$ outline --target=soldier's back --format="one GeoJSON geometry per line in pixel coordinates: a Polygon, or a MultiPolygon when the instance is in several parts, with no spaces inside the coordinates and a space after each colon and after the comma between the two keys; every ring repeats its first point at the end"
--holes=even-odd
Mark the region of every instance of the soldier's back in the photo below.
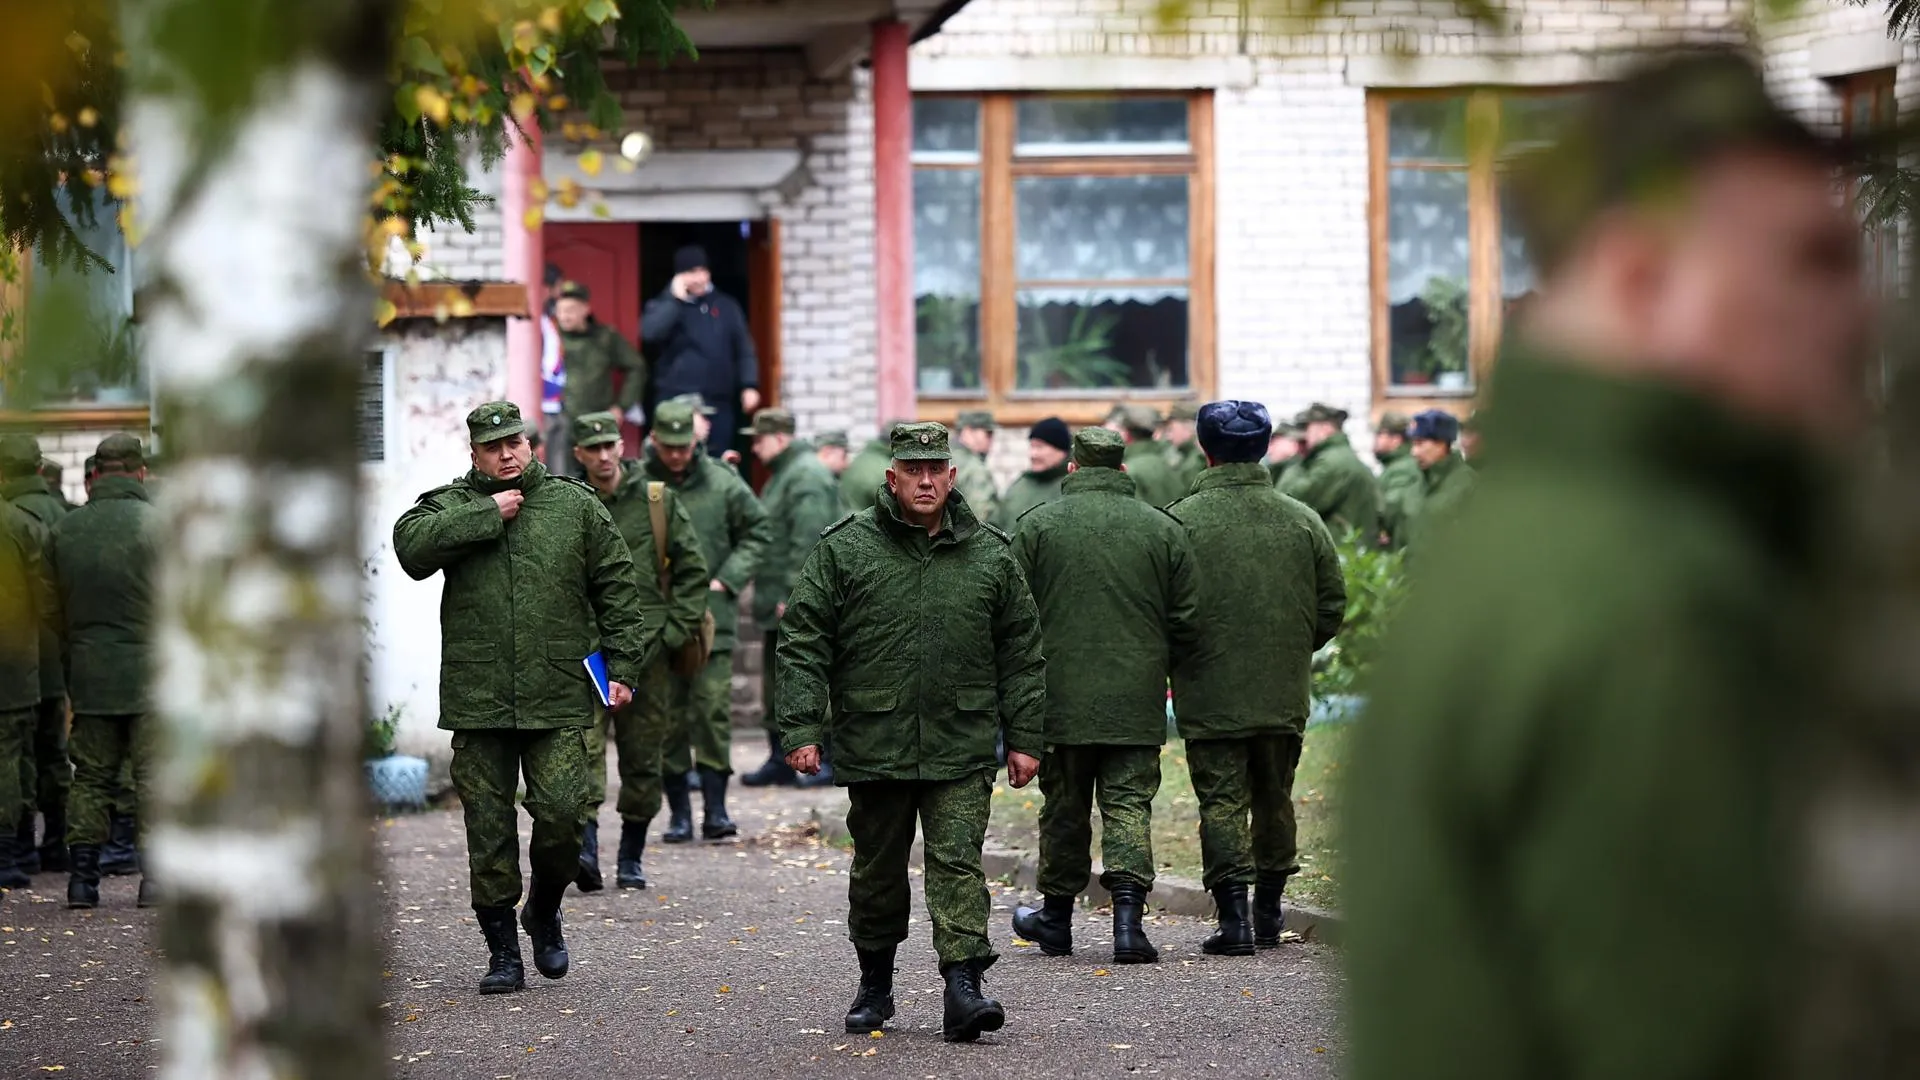
{"type": "Polygon", "coordinates": [[[68,691],[76,712],[107,714],[139,713],[146,709],[153,615],[153,584],[156,556],[153,509],[143,485],[127,477],[104,477],[96,481],[90,501],[63,517],[53,531],[49,552],[68,638],[68,691]]]}

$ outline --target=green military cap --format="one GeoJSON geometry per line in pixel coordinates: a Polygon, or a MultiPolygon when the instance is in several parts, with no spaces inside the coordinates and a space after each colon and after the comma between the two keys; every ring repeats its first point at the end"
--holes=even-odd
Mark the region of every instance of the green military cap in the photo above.
{"type": "Polygon", "coordinates": [[[596,412],[581,415],[572,421],[573,444],[578,447],[593,447],[621,441],[622,437],[618,419],[612,412],[596,412]]]}
{"type": "Polygon", "coordinates": [[[491,443],[523,432],[527,429],[518,406],[509,401],[493,401],[481,405],[468,414],[466,421],[470,435],[470,442],[477,444],[491,443]]]}
{"type": "Polygon", "coordinates": [[[106,437],[98,445],[94,458],[97,464],[117,463],[128,466],[141,467],[146,463],[144,449],[139,439],[131,435],[123,433],[116,433],[106,437]]]}
{"type": "Polygon", "coordinates": [[[903,423],[896,426],[891,434],[891,457],[895,460],[947,460],[951,458],[948,431],[944,425],[936,423],[903,423]]]}
{"type": "Polygon", "coordinates": [[[1089,427],[1081,430],[1073,436],[1072,461],[1080,467],[1118,468],[1124,464],[1126,443],[1120,434],[1103,427],[1089,427]]]}
{"type": "Polygon", "coordinates": [[[1410,428],[1411,422],[1410,418],[1401,412],[1389,411],[1381,414],[1378,422],[1377,430],[1382,433],[1400,435],[1404,436],[1410,428]]]}
{"type": "Polygon", "coordinates": [[[1190,399],[1182,399],[1172,403],[1169,410],[1169,420],[1180,421],[1192,422],[1197,420],[1200,403],[1190,399]]]}
{"type": "Polygon", "coordinates": [[[1343,425],[1349,416],[1347,411],[1317,402],[1310,405],[1298,418],[1301,424],[1321,422],[1343,425]]]}
{"type": "Polygon", "coordinates": [[[717,409],[706,404],[702,395],[698,393],[685,393],[677,396],[670,401],[685,404],[693,411],[706,416],[716,415],[717,409]]]}
{"type": "Polygon", "coordinates": [[[816,446],[821,448],[832,447],[847,449],[850,445],[848,434],[843,430],[836,429],[820,433],[814,440],[816,446]]]}
{"type": "Polygon", "coordinates": [[[695,408],[681,398],[674,398],[657,406],[654,411],[652,433],[655,440],[664,446],[681,447],[692,445],[694,438],[693,421],[695,408]]]}
{"type": "Polygon", "coordinates": [[[752,435],[770,435],[793,434],[796,430],[795,417],[784,409],[769,408],[758,411],[753,418],[752,435]]]}
{"type": "Polygon", "coordinates": [[[0,437],[0,468],[15,473],[37,470],[43,454],[36,437],[27,433],[12,433],[0,437]]]}
{"type": "Polygon", "coordinates": [[[556,287],[555,294],[557,298],[572,299],[583,301],[590,301],[591,296],[589,288],[583,283],[572,280],[564,280],[556,287]]]}
{"type": "Polygon", "coordinates": [[[1304,423],[1297,415],[1293,420],[1289,421],[1276,422],[1272,430],[1272,436],[1277,437],[1296,438],[1304,433],[1304,423]]]}
{"type": "Polygon", "coordinates": [[[995,427],[995,419],[992,412],[984,410],[967,410],[959,413],[956,418],[956,426],[960,428],[973,428],[990,429],[995,427]]]}
{"type": "Polygon", "coordinates": [[[1119,423],[1124,427],[1136,431],[1151,431],[1158,427],[1161,418],[1157,410],[1148,405],[1129,403],[1122,403],[1114,406],[1106,418],[1106,423],[1119,423]]]}

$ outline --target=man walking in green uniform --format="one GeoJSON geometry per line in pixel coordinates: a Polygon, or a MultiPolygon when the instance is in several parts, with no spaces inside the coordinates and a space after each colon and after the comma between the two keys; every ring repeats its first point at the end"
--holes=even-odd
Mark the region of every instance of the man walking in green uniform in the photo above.
{"type": "Polygon", "coordinates": [[[575,417],[618,408],[635,424],[641,419],[637,407],[647,376],[645,360],[618,330],[593,318],[588,287],[578,282],[564,281],[558,286],[553,315],[560,332],[563,393],[561,412],[550,419],[546,431],[547,459],[556,474],[573,475],[577,464],[570,453],[571,426],[575,417]],[[623,376],[617,399],[612,379],[616,371],[623,376]]]}
{"type": "Polygon", "coordinates": [[[1166,738],[1166,689],[1174,659],[1192,649],[1198,639],[1194,566],[1185,532],[1171,516],[1138,500],[1124,460],[1128,446],[1116,432],[1096,427],[1078,432],[1062,498],[1024,516],[1012,546],[1033,592],[1047,645],[1046,754],[1039,778],[1042,794],[1038,885],[1045,899],[1042,909],[1019,908],[1013,918],[1014,931],[1049,955],[1070,955],[1074,907],[1091,874],[1090,812],[1097,796],[1102,820],[1103,887],[1112,895],[1115,962],[1152,963],[1159,958],[1140,921],[1156,874],[1151,841],[1152,803],[1161,783],[1160,749],[1166,738]]]}
{"type": "Polygon", "coordinates": [[[1310,707],[1311,659],[1343,626],[1346,598],[1342,572],[1329,530],[1315,513],[1275,490],[1261,461],[1270,441],[1271,421],[1266,409],[1256,402],[1221,401],[1202,407],[1198,428],[1210,465],[1191,494],[1168,509],[1187,530],[1196,569],[1198,610],[1204,613],[1201,639],[1175,668],[1173,684],[1175,716],[1186,750],[1201,821],[1203,881],[1218,907],[1218,929],[1202,945],[1208,955],[1245,955],[1277,945],[1283,922],[1281,898],[1288,878],[1299,871],[1291,790],[1310,707]],[[1249,886],[1257,888],[1250,921],[1249,886]]]}
{"type": "Polygon", "coordinates": [[[647,476],[671,488],[692,517],[710,576],[707,606],[715,624],[711,655],[698,673],[680,680],[685,703],[666,747],[664,784],[670,819],[662,841],[680,844],[694,839],[688,770],[697,770],[704,804],[701,835],[710,841],[738,835],[725,804],[731,769],[731,674],[739,620],[739,594],[750,583],[772,534],[765,511],[744,480],[728,465],[699,451],[694,429],[695,409],[678,399],[657,406],[644,467],[647,476]]]}
{"type": "Polygon", "coordinates": [[[954,478],[945,426],[907,423],[895,429],[887,489],[876,506],[837,521],[815,547],[794,585],[781,626],[779,726],[789,764],[804,774],[818,769],[820,748],[831,742],[838,783],[848,786],[854,856],[849,878],[849,936],[858,952],[862,983],[845,1022],[849,1033],[875,1032],[893,1015],[892,976],[897,945],[907,937],[911,896],[907,859],[917,819],[924,839],[926,900],[945,984],[943,1035],[947,1041],[971,1041],[1005,1023],[1002,1006],[982,995],[981,976],[997,957],[986,933],[990,907],[980,858],[990,809],[996,735],[1004,734],[1010,783],[1022,788],[1040,767],[1046,675],[1038,613],[1005,534],[978,521],[963,498],[949,498],[954,478]]]}
{"type": "Polygon", "coordinates": [[[40,664],[58,664],[58,653],[42,656],[43,633],[58,622],[57,606],[43,560],[46,534],[42,526],[16,506],[0,503],[0,889],[25,888],[31,884],[28,867],[21,865],[33,852],[30,825],[27,845],[21,846],[18,824],[30,801],[24,784],[32,775],[30,768],[36,717],[42,694],[40,664]]]}
{"type": "Polygon", "coordinates": [[[957,438],[952,448],[957,476],[956,487],[967,500],[976,518],[992,521],[999,495],[989,464],[996,425],[993,413],[983,410],[970,410],[959,413],[956,419],[957,438]]]}
{"type": "Polygon", "coordinates": [[[883,426],[879,437],[867,443],[848,465],[840,477],[842,501],[849,509],[858,510],[873,506],[885,481],[885,474],[890,462],[892,433],[903,421],[892,421],[883,426]]]}
{"type": "Polygon", "coordinates": [[[1411,422],[1404,414],[1392,411],[1381,414],[1375,434],[1374,453],[1382,467],[1377,481],[1381,499],[1380,533],[1390,548],[1405,547],[1410,519],[1416,512],[1425,486],[1420,464],[1413,458],[1408,438],[1411,422]]]}
{"type": "Polygon", "coordinates": [[[1450,413],[1435,409],[1417,413],[1411,430],[1412,446],[1411,455],[1423,473],[1419,499],[1411,502],[1412,512],[1404,523],[1407,548],[1416,549],[1428,543],[1435,529],[1458,514],[1475,487],[1476,473],[1455,448],[1460,430],[1459,420],[1450,413]]]}
{"type": "Polygon", "coordinates": [[[582,415],[573,422],[573,453],[628,546],[647,628],[658,635],[658,646],[642,675],[632,706],[614,713],[599,709],[588,754],[592,777],[592,796],[575,884],[585,893],[603,888],[598,849],[598,811],[606,796],[606,738],[611,725],[618,759],[620,834],[616,866],[617,884],[621,889],[647,888],[643,860],[646,832],[661,806],[664,749],[678,711],[683,705],[671,669],[673,658],[699,637],[707,607],[709,575],[692,519],[678,497],[663,483],[647,480],[637,462],[622,462],[619,419],[609,412],[582,415]]]}
{"type": "Polygon", "coordinates": [[[1300,464],[1280,481],[1280,490],[1313,508],[1336,537],[1354,533],[1362,547],[1372,547],[1378,542],[1380,497],[1375,476],[1355,454],[1343,429],[1348,414],[1342,410],[1316,402],[1303,413],[1305,451],[1300,464]]]}
{"type": "MultiPolygon", "coordinates": [[[[72,774],[68,753],[68,720],[60,638],[51,626],[42,626],[39,672],[42,690],[27,751],[22,760],[22,791],[26,806],[18,831],[20,869],[27,873],[67,870],[66,814],[72,774]],[[36,846],[34,819],[36,811],[44,820],[44,833],[36,846]]],[[[0,497],[34,521],[43,550],[59,520],[72,509],[41,474],[43,460],[37,438],[28,434],[11,434],[0,438],[0,497]]]]}
{"type": "Polygon", "coordinates": [[[1010,485],[999,501],[992,523],[1003,532],[1011,532],[1020,516],[1034,507],[1060,498],[1061,485],[1066,475],[1072,435],[1064,421],[1056,417],[1047,417],[1033,425],[1029,433],[1029,469],[1010,485]]]}
{"type": "MultiPolygon", "coordinates": [[[[762,505],[768,517],[771,540],[761,559],[754,585],[753,618],[764,634],[764,712],[770,748],[769,760],[758,769],[741,777],[746,786],[792,785],[798,778],[785,761],[777,729],[777,636],[793,581],[824,529],[842,515],[838,487],[833,477],[805,447],[795,442],[794,416],[783,410],[762,410],[754,418],[752,452],[769,469],[770,477],[762,492],[762,505]]],[[[809,779],[831,782],[831,769],[823,767],[820,777],[809,779]]]]}
{"type": "MultiPolygon", "coordinates": [[[[156,550],[153,512],[145,485],[145,456],[138,439],[118,433],[103,439],[91,461],[88,503],[60,519],[48,548],[48,572],[56,590],[67,657],[67,687],[74,713],[69,747],[76,773],[69,803],[69,908],[97,907],[102,847],[110,838],[110,817],[123,771],[132,767],[135,815],[144,819],[151,808],[149,778],[157,733],[150,715],[153,579],[156,550]]],[[[144,907],[157,901],[151,878],[142,878],[138,902],[144,907]]]]}
{"type": "Polygon", "coordinates": [[[1159,414],[1150,405],[1124,404],[1113,409],[1105,424],[1106,428],[1122,435],[1126,441],[1126,467],[1139,499],[1157,507],[1164,506],[1187,493],[1187,487],[1181,484],[1169,459],[1169,447],[1155,439],[1154,434],[1160,422],[1159,414]]]}
{"type": "Polygon", "coordinates": [[[533,459],[518,406],[499,400],[481,405],[467,416],[473,469],[458,481],[424,494],[394,525],[394,552],[404,571],[417,581],[443,573],[439,727],[453,731],[451,778],[462,804],[468,846],[471,901],[491,954],[482,995],[524,989],[524,971],[512,912],[522,892],[514,797],[522,776],[526,786],[525,806],[532,819],[531,881],[519,921],[533,945],[535,967],[546,979],[562,978],[570,965],[559,912],[566,885],[576,877],[593,772],[588,759],[599,701],[584,662],[601,653],[611,686],[607,708],[625,708],[645,672],[649,639],[632,561],[610,514],[587,483],[554,476],[533,459]]]}
{"type": "MultiPolygon", "coordinates": [[[[1356,1078],[1753,1077],[1787,1075],[1809,1013],[1856,1004],[1846,997],[1809,1011],[1804,961],[1834,948],[1828,926],[1806,921],[1808,821],[1803,800],[1828,763],[1811,745],[1841,711],[1832,603],[1845,589],[1842,459],[1864,423],[1869,300],[1862,286],[1859,224],[1833,189],[1840,154],[1770,100],[1759,69],[1731,49],[1660,56],[1587,95],[1551,151],[1518,167],[1512,204],[1542,286],[1491,383],[1486,436],[1501,464],[1435,548],[1422,548],[1421,583],[1396,618],[1353,753],[1346,831],[1351,1074],[1356,1078]]],[[[1910,1075],[1912,1057],[1825,1059],[1807,1075],[1910,1075]]],[[[1869,854],[1874,874],[1900,861],[1869,854]]],[[[1827,839],[1859,835],[1827,821],[1827,839]]],[[[1876,903],[1857,883],[1838,892],[1876,903]]]]}

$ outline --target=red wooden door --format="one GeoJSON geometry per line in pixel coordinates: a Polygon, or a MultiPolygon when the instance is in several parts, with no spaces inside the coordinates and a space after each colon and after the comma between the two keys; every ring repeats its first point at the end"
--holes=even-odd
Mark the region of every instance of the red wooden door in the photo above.
{"type": "MultiPolygon", "coordinates": [[[[614,327],[637,348],[642,300],[640,296],[639,225],[634,222],[555,222],[544,225],[546,261],[558,267],[566,279],[582,282],[589,288],[595,318],[614,327]]],[[[622,421],[628,456],[638,453],[638,431],[622,421]]]]}

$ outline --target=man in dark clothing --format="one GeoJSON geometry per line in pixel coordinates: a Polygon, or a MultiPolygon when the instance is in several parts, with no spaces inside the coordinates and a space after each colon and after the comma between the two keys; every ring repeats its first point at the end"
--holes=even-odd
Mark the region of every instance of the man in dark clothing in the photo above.
{"type": "Polygon", "coordinates": [[[757,357],[740,303],[713,288],[706,252],[698,246],[686,246],[675,252],[674,275],[667,290],[647,303],[642,313],[641,336],[644,343],[657,349],[656,400],[663,400],[686,393],[700,393],[715,410],[706,452],[717,457],[732,447],[740,416],[754,412],[760,404],[757,357]]]}

